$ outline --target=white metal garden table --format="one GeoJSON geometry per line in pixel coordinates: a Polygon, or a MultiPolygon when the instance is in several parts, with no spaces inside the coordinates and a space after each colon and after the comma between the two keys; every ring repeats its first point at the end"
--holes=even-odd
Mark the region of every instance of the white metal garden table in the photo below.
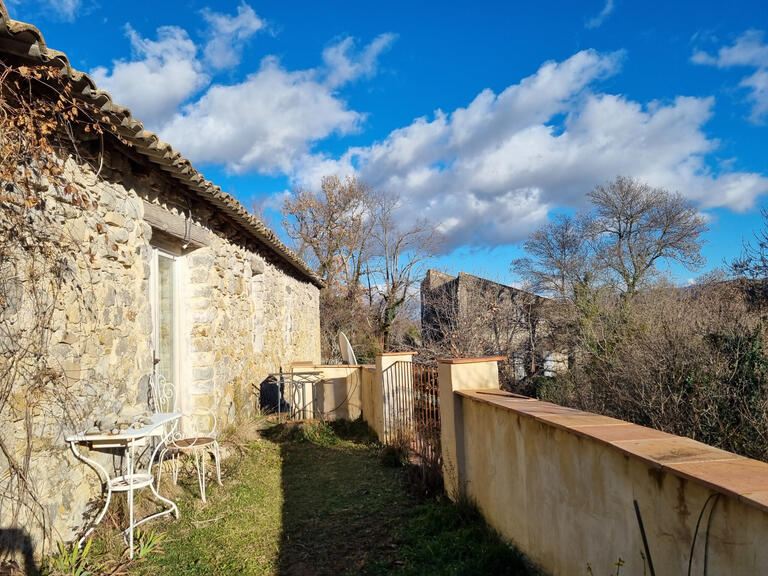
{"type": "Polygon", "coordinates": [[[134,529],[150,519],[173,513],[178,518],[179,512],[176,504],[158,493],[155,484],[155,479],[151,472],[151,467],[158,451],[174,432],[182,413],[154,413],[150,418],[151,422],[138,428],[129,428],[117,434],[100,433],[94,434],[79,433],[66,438],[75,457],[87,464],[103,477],[107,493],[104,506],[89,529],[79,541],[80,545],[102,520],[110,503],[113,492],[127,492],[129,511],[129,525],[123,533],[128,535],[129,556],[133,558],[134,538],[134,529]],[[109,449],[123,450],[125,456],[124,463],[118,475],[110,476],[105,467],[94,460],[83,455],[79,447],[87,444],[92,450],[109,449]],[[134,517],[134,491],[148,486],[155,497],[166,505],[164,509],[137,521],[134,517]],[[136,471],[136,449],[145,447],[147,437],[161,437],[161,441],[155,446],[145,471],[136,471]]]}

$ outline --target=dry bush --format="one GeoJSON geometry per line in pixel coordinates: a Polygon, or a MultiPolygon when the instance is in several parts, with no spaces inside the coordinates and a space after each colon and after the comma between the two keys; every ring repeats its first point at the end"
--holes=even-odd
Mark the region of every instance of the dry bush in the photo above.
{"type": "Polygon", "coordinates": [[[582,317],[578,362],[570,373],[539,387],[539,395],[543,398],[612,416],[694,439],[754,458],[768,459],[768,360],[764,350],[765,332],[760,300],[755,300],[740,282],[710,282],[687,289],[658,285],[629,299],[603,297],[590,318],[582,317]]]}

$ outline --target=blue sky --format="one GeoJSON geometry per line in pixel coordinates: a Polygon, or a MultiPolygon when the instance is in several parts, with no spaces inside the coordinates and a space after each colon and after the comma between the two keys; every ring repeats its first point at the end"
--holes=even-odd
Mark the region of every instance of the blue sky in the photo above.
{"type": "MultiPolygon", "coordinates": [[[[711,221],[704,251],[710,269],[738,252],[742,239],[761,225],[759,210],[768,195],[768,8],[767,2],[633,2],[618,0],[571,2],[225,2],[113,2],[86,0],[23,0],[7,4],[11,17],[38,25],[50,47],[67,52],[74,66],[89,73],[122,104],[189,158],[208,177],[249,207],[259,202],[278,223],[274,210],[293,186],[315,186],[322,175],[355,173],[377,188],[398,192],[404,200],[402,219],[428,218],[439,223],[446,236],[445,252],[434,264],[449,271],[466,270],[510,282],[509,261],[519,255],[518,243],[553,212],[583,208],[585,195],[592,187],[622,173],[685,194],[711,221]]],[[[673,266],[672,274],[680,282],[696,275],[673,266]]]]}

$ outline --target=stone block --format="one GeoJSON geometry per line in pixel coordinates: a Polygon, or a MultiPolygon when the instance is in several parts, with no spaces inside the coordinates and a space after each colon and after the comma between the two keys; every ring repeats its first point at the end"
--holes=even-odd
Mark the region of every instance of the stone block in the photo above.
{"type": "Polygon", "coordinates": [[[209,298],[195,298],[189,300],[188,304],[188,308],[192,310],[208,310],[211,306],[211,302],[209,298]]]}
{"type": "Polygon", "coordinates": [[[215,311],[210,308],[206,309],[208,310],[194,311],[190,314],[190,318],[193,324],[197,324],[208,323],[212,322],[215,318],[215,311]]]}
{"type": "Polygon", "coordinates": [[[99,195],[99,204],[102,209],[110,210],[114,210],[116,203],[117,198],[113,190],[109,186],[103,185],[98,187],[99,195]]]}
{"type": "Polygon", "coordinates": [[[104,214],[104,220],[108,225],[116,227],[123,227],[126,222],[126,218],[122,214],[115,212],[111,211],[104,214]]]}
{"type": "Polygon", "coordinates": [[[189,288],[189,296],[193,298],[210,298],[212,294],[212,289],[210,285],[206,284],[197,284],[199,285],[194,285],[189,288]]]}
{"type": "Polygon", "coordinates": [[[189,270],[189,279],[190,283],[197,284],[203,284],[208,282],[210,277],[210,270],[206,268],[199,267],[189,270]]]}
{"type": "Polygon", "coordinates": [[[193,396],[198,398],[203,397],[209,397],[212,393],[214,388],[212,380],[203,380],[199,381],[194,381],[190,383],[189,390],[189,394],[193,396]]]}
{"type": "Polygon", "coordinates": [[[73,241],[79,243],[85,242],[90,238],[91,233],[86,224],[81,218],[68,221],[65,225],[65,234],[73,241]]]}
{"type": "Polygon", "coordinates": [[[209,380],[214,377],[214,371],[212,366],[206,366],[208,367],[193,368],[192,373],[192,377],[193,381],[209,380]]]}
{"type": "Polygon", "coordinates": [[[214,261],[214,255],[208,250],[200,250],[193,252],[189,259],[189,263],[190,267],[202,267],[208,269],[213,265],[214,261]]]}
{"type": "Polygon", "coordinates": [[[129,239],[129,233],[123,228],[113,228],[111,231],[111,236],[112,241],[118,244],[126,244],[129,239]]]}
{"type": "Polygon", "coordinates": [[[151,261],[152,254],[152,250],[150,246],[142,244],[138,246],[134,250],[136,254],[142,261],[147,262],[151,261]]]}
{"type": "MultiPolygon", "coordinates": [[[[214,361],[214,355],[213,351],[200,351],[194,352],[190,354],[190,361],[193,366],[200,367],[205,367],[213,365],[214,361]]],[[[212,376],[202,376],[206,378],[213,377],[212,376]]]]}
{"type": "Polygon", "coordinates": [[[213,343],[211,338],[203,337],[197,337],[192,339],[192,350],[196,352],[207,352],[213,350],[213,343]]]}
{"type": "Polygon", "coordinates": [[[262,275],[265,271],[265,265],[264,260],[260,257],[256,255],[252,255],[249,262],[252,274],[255,275],[262,275]]]}

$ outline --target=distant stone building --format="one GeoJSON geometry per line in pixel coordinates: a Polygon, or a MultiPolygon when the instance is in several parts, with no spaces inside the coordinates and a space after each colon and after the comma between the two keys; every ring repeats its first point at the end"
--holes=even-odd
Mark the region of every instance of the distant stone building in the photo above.
{"type": "Polygon", "coordinates": [[[454,276],[430,269],[421,284],[421,319],[422,339],[425,346],[439,354],[466,356],[504,355],[509,357],[509,368],[517,381],[531,374],[553,375],[568,367],[568,354],[554,348],[550,325],[546,314],[554,312],[555,302],[526,291],[462,272],[454,276]]]}
{"type": "MultiPolygon", "coordinates": [[[[72,250],[63,255],[61,287],[49,296],[51,314],[45,326],[34,327],[34,300],[25,291],[25,253],[0,263],[0,345],[0,370],[10,371],[19,339],[28,336],[27,323],[45,345],[34,362],[46,364],[55,387],[41,382],[40,398],[29,413],[30,386],[23,378],[3,380],[11,395],[0,398],[0,436],[11,460],[25,463],[37,503],[24,509],[15,527],[7,523],[17,492],[3,472],[12,468],[10,459],[0,451],[0,533],[0,552],[4,547],[2,540],[21,524],[35,547],[39,547],[38,519],[56,539],[68,539],[80,524],[88,501],[101,493],[95,473],[74,459],[63,438],[85,428],[101,415],[129,405],[147,405],[147,385],[150,374],[159,373],[175,386],[177,409],[190,414],[212,408],[222,429],[254,410],[253,388],[271,373],[296,361],[320,362],[319,294],[322,281],[268,229],[232,197],[205,179],[190,163],[131,116],[130,111],[113,103],[109,94],[97,88],[89,76],[72,68],[65,54],[48,48],[40,32],[33,26],[11,20],[0,1],[0,59],[6,65],[53,66],[72,89],[74,97],[97,107],[117,131],[100,139],[84,133],[73,134],[78,150],[62,150],[60,160],[66,180],[88,197],[88,207],[70,201],[69,196],[40,181],[44,201],[30,210],[30,226],[47,221],[48,234],[69,240],[72,250]]],[[[3,202],[0,229],[8,234],[13,208],[3,202]]]]}

